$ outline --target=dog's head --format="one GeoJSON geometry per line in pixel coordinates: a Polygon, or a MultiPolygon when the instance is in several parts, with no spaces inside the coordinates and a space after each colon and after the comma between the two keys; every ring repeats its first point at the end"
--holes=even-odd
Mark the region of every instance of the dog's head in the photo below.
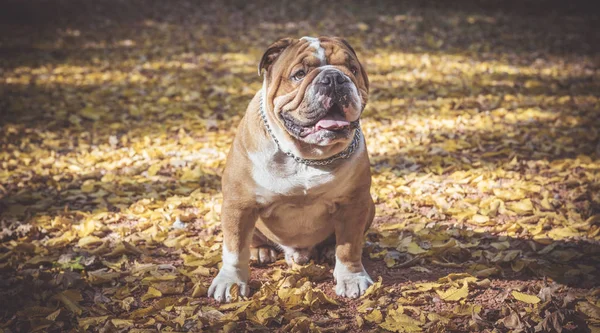
{"type": "Polygon", "coordinates": [[[271,119],[271,123],[279,128],[284,140],[294,140],[296,144],[313,146],[327,150],[328,155],[345,148],[352,139],[356,124],[367,102],[369,85],[368,77],[353,48],[343,39],[336,37],[304,37],[299,39],[286,38],[278,40],[267,49],[260,62],[259,73],[266,71],[263,88],[263,102],[271,119]]]}

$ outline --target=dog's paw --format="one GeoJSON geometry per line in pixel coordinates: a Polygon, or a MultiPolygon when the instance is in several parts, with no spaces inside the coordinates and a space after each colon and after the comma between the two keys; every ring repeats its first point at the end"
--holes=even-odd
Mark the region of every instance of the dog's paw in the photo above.
{"type": "Polygon", "coordinates": [[[299,249],[288,247],[283,247],[284,251],[285,259],[289,267],[294,267],[294,264],[303,265],[307,264],[310,260],[312,251],[312,249],[299,249]]]}
{"type": "Polygon", "coordinates": [[[360,272],[351,272],[341,263],[337,260],[334,272],[334,277],[336,281],[336,285],[335,290],[337,295],[343,297],[356,298],[364,294],[368,287],[374,283],[368,274],[364,269],[360,272]]]}
{"type": "Polygon", "coordinates": [[[231,293],[231,287],[235,284],[237,284],[239,288],[239,295],[244,296],[248,296],[249,292],[249,288],[247,283],[248,277],[247,279],[248,274],[242,274],[239,270],[222,268],[216,277],[214,278],[208,291],[208,297],[212,297],[219,302],[224,302],[222,301],[230,302],[232,298],[231,293]]]}
{"type": "Polygon", "coordinates": [[[277,253],[275,249],[269,246],[261,246],[259,247],[254,247],[250,248],[250,259],[251,263],[259,265],[264,265],[268,264],[273,263],[277,260],[277,253]]]}

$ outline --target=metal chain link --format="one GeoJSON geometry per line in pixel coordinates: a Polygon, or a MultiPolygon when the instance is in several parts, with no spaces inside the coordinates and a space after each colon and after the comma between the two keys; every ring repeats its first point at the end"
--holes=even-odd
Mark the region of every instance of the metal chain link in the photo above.
{"type": "Polygon", "coordinates": [[[351,126],[356,129],[353,140],[349,146],[343,151],[326,159],[319,160],[315,159],[306,159],[295,155],[291,152],[285,152],[281,147],[271,128],[268,123],[263,105],[263,99],[261,94],[259,104],[259,111],[267,130],[279,149],[283,151],[286,155],[292,158],[299,163],[311,166],[322,166],[331,164],[339,159],[345,159],[349,158],[359,145],[362,133],[360,127],[359,121],[358,120],[351,122],[351,126]]]}

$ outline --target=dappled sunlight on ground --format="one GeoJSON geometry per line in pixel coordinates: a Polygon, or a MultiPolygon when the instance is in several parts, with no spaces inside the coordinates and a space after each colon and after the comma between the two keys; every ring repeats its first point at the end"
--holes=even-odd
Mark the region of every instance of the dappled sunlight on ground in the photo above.
{"type": "Polygon", "coordinates": [[[412,331],[549,331],[557,324],[575,332],[600,327],[598,280],[600,228],[600,84],[597,23],[585,9],[553,2],[533,13],[527,5],[478,4],[462,1],[450,8],[440,2],[349,4],[342,9],[332,3],[301,1],[263,6],[249,2],[214,3],[134,1],[79,2],[56,0],[31,8],[13,1],[0,15],[0,332],[92,330],[154,332],[213,330],[352,331],[384,329],[397,332],[412,331]],[[220,180],[227,152],[248,102],[263,83],[256,68],[264,48],[279,36],[338,35],[348,38],[369,73],[371,92],[362,122],[371,158],[377,217],[366,237],[364,264],[373,277],[382,279],[363,300],[349,301],[335,297],[329,264],[310,265],[290,272],[280,263],[252,270],[252,298],[224,307],[206,298],[206,289],[221,260],[220,180]]]}

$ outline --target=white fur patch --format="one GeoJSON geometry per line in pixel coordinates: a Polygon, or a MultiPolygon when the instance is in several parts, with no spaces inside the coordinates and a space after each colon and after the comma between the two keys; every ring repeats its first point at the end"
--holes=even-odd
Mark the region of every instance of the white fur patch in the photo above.
{"type": "Polygon", "coordinates": [[[293,159],[289,158],[287,162],[275,166],[272,162],[277,150],[264,149],[248,154],[253,163],[252,175],[254,180],[260,189],[265,189],[260,194],[264,195],[271,191],[273,195],[307,195],[309,190],[321,184],[327,183],[333,180],[334,176],[331,172],[325,169],[319,169],[295,162],[293,159]]]}
{"type": "MultiPolygon", "coordinates": [[[[225,244],[223,244],[223,249],[222,260],[223,266],[229,266],[236,267],[247,266],[248,262],[249,254],[244,253],[238,254],[231,252],[226,248],[225,244]]],[[[249,253],[249,248],[242,251],[249,253]]]]}
{"type": "Polygon", "coordinates": [[[249,288],[247,284],[249,277],[249,247],[240,254],[238,254],[228,251],[224,243],[222,259],[223,263],[218,275],[214,278],[208,291],[208,297],[214,297],[218,302],[225,301],[229,302],[231,299],[231,295],[230,291],[233,284],[238,284],[240,295],[248,296],[249,292],[249,288]]]}
{"type": "Polygon", "coordinates": [[[336,262],[333,275],[336,281],[336,295],[351,298],[356,298],[363,294],[369,286],[373,284],[373,281],[363,267],[361,272],[352,272],[336,257],[336,262]]]}
{"type": "Polygon", "coordinates": [[[321,61],[321,65],[326,65],[327,62],[325,54],[325,51],[323,47],[321,47],[320,42],[318,38],[305,36],[305,37],[300,38],[300,40],[304,40],[310,43],[309,46],[315,49],[315,51],[314,55],[321,61]]]}

